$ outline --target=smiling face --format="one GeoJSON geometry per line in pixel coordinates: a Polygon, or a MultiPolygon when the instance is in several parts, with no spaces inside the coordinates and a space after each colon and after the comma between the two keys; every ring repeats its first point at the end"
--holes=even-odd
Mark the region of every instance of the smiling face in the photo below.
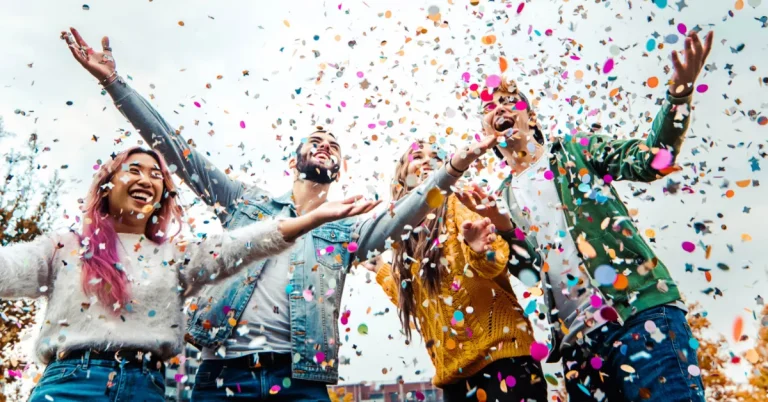
{"type": "Polygon", "coordinates": [[[296,160],[291,162],[291,167],[296,169],[303,179],[322,184],[327,184],[332,182],[338,180],[341,160],[341,149],[339,144],[333,135],[327,132],[321,131],[317,131],[309,136],[306,142],[298,147],[296,160]]]}
{"type": "Polygon", "coordinates": [[[136,153],[129,156],[120,169],[113,176],[110,182],[112,186],[108,194],[108,204],[109,214],[117,219],[121,218],[125,220],[146,222],[154,210],[154,206],[160,202],[164,188],[164,180],[162,171],[157,161],[151,155],[144,153],[136,153]]]}
{"type": "Polygon", "coordinates": [[[419,184],[432,172],[442,167],[444,163],[440,158],[436,148],[428,143],[419,142],[414,145],[412,145],[408,152],[401,160],[398,169],[398,180],[408,188],[413,188],[419,184]]]}
{"type": "Polygon", "coordinates": [[[530,129],[530,107],[526,101],[516,90],[510,91],[499,89],[494,92],[492,101],[483,103],[483,107],[484,121],[492,126],[496,132],[504,133],[508,137],[515,133],[520,132],[527,133],[530,129]]]}

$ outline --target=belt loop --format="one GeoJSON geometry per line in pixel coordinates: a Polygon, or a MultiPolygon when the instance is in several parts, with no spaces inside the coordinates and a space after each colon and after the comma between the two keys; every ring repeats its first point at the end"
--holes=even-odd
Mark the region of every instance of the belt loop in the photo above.
{"type": "Polygon", "coordinates": [[[141,355],[141,362],[142,372],[145,374],[149,373],[148,361],[147,357],[143,352],[141,355]]]}
{"type": "Polygon", "coordinates": [[[89,366],[91,351],[92,350],[86,350],[84,355],[81,358],[81,363],[83,367],[83,369],[88,370],[89,366]]]}

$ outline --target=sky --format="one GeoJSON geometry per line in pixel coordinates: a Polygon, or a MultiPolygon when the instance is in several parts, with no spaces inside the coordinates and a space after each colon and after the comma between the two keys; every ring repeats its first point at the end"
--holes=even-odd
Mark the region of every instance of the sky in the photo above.
{"type": "MultiPolygon", "coordinates": [[[[141,141],[96,82],[73,58],[58,33],[73,25],[97,49],[102,36],[109,35],[118,70],[178,130],[221,169],[232,166],[236,178],[280,194],[291,188],[286,159],[298,140],[320,125],[339,136],[345,161],[341,182],[332,186],[331,199],[354,194],[387,198],[395,161],[414,140],[432,137],[449,149],[472,140],[480,130],[479,103],[468,88],[475,83],[483,87],[487,76],[501,74],[499,56],[508,60],[507,75],[535,93],[534,105],[546,134],[559,135],[599,122],[621,137],[647,133],[670,74],[669,51],[682,48],[682,32],[698,27],[717,36],[706,69],[699,78],[692,123],[678,162],[684,169],[652,184],[616,183],[622,199],[636,214],[632,217],[677,281],[687,301],[700,303],[714,324],[707,336],[725,335],[729,343],[724,353],[743,354],[750,346],[759,325],[759,297],[768,280],[768,265],[760,247],[768,241],[763,223],[768,217],[765,184],[766,109],[768,104],[763,76],[768,78],[768,32],[760,18],[768,13],[768,5],[760,0],[614,1],[540,0],[521,2],[446,0],[248,2],[244,1],[164,0],[124,2],[52,0],[3,0],[0,18],[0,116],[14,137],[0,138],[2,153],[21,144],[32,132],[51,150],[42,154],[41,181],[58,169],[67,182],[57,225],[62,228],[72,224],[98,160],[141,141]],[[742,316],[748,341],[735,342],[730,331],[736,316],[742,316]],[[680,183],[683,190],[673,193],[663,191],[670,181],[680,183]],[[697,245],[693,253],[681,249],[683,241],[697,245]],[[650,89],[649,78],[656,77],[662,84],[650,89]],[[702,292],[717,286],[722,296],[702,292]],[[616,64],[608,73],[604,66],[609,58],[616,64]]],[[[348,327],[342,327],[342,355],[350,361],[339,368],[344,382],[430,379],[434,370],[419,338],[406,347],[394,307],[366,272],[354,272],[346,284],[342,308],[351,312],[348,327]],[[357,331],[361,323],[368,327],[367,335],[357,331]]],[[[215,232],[221,229],[211,212],[197,204],[189,213],[199,218],[197,231],[215,232]]],[[[497,160],[488,155],[488,168],[476,175],[496,186],[503,175],[497,160]]],[[[512,282],[523,306],[530,302],[521,283],[512,282]]],[[[742,365],[727,370],[738,381],[746,377],[742,365]]],[[[190,191],[181,194],[188,205],[196,202],[190,191]]]]}

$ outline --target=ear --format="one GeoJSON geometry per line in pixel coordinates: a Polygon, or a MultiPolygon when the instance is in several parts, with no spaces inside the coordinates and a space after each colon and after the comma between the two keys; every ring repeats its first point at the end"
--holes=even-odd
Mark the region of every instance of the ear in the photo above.
{"type": "Polygon", "coordinates": [[[289,169],[295,169],[297,165],[297,159],[294,157],[290,159],[289,164],[289,169]]]}

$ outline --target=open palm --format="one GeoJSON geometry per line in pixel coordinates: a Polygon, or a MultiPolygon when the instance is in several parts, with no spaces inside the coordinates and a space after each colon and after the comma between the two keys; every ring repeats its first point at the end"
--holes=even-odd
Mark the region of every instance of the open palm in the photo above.
{"type": "Polygon", "coordinates": [[[483,218],[473,222],[471,221],[464,222],[461,227],[464,240],[471,249],[477,253],[483,253],[489,251],[493,242],[496,240],[495,227],[489,218],[483,218]]]}
{"type": "Polygon", "coordinates": [[[107,79],[113,77],[116,70],[116,63],[113,57],[108,37],[103,37],[101,43],[103,48],[102,52],[97,52],[87,44],[78,31],[74,28],[70,28],[71,33],[66,31],[61,31],[61,39],[65,40],[74,58],[87,70],[102,83],[107,79]]]}
{"type": "Polygon", "coordinates": [[[673,51],[671,57],[674,69],[669,88],[672,95],[678,97],[685,97],[692,93],[696,79],[704,66],[712,47],[714,34],[710,31],[706,36],[703,44],[696,32],[692,31],[685,40],[685,47],[682,52],[685,57],[685,62],[681,61],[678,51],[673,51]]]}

